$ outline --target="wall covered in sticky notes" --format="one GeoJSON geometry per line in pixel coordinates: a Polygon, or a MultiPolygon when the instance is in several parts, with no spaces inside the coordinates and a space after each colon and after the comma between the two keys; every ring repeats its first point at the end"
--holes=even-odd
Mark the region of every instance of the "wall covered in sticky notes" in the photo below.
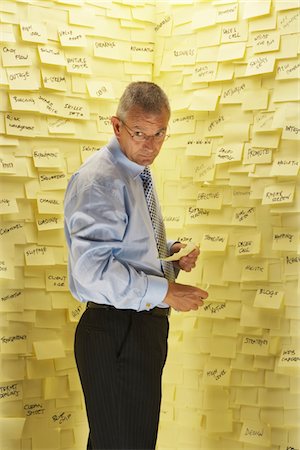
{"type": "Polygon", "coordinates": [[[163,378],[163,397],[157,450],[263,449],[284,450],[300,447],[299,412],[300,407],[299,220],[300,205],[299,180],[299,6],[297,0],[225,1],[200,2],[195,0],[145,1],[126,0],[106,1],[77,0],[33,1],[1,1],[0,67],[0,171],[1,175],[0,220],[1,259],[0,264],[1,357],[0,361],[1,445],[6,450],[85,449],[87,426],[82,395],[73,355],[73,335],[84,306],[72,298],[68,290],[66,249],[63,231],[63,198],[67,180],[80,164],[107,141],[112,132],[109,119],[125,86],[135,80],[153,80],[164,88],[171,101],[170,136],[153,167],[169,237],[186,243],[197,242],[202,251],[196,268],[191,274],[179,274],[179,282],[205,287],[210,295],[203,308],[191,313],[173,313],[170,320],[169,355],[163,378]]]}

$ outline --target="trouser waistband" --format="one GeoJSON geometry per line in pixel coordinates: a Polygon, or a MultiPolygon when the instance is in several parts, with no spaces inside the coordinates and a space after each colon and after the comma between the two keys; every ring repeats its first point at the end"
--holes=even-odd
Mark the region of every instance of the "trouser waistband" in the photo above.
{"type": "MultiPolygon", "coordinates": [[[[89,310],[90,308],[99,309],[111,310],[120,311],[129,311],[131,310],[124,309],[120,309],[113,307],[115,306],[110,305],[95,303],[97,302],[88,301],[86,306],[89,310]]],[[[143,313],[156,316],[169,316],[170,314],[170,308],[164,308],[154,307],[153,309],[146,311],[141,311],[137,313],[143,313]]]]}

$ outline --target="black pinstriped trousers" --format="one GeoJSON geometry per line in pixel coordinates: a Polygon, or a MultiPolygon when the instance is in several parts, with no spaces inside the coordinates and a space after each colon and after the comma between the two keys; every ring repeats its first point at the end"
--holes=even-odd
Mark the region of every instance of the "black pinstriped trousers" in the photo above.
{"type": "Polygon", "coordinates": [[[136,312],[132,310],[102,309],[88,308],[83,314],[77,326],[75,337],[75,355],[84,395],[90,431],[87,449],[91,450],[126,449],[146,450],[155,448],[159,417],[161,398],[161,377],[167,354],[167,340],[169,327],[168,318],[164,316],[155,316],[148,313],[136,312]]]}

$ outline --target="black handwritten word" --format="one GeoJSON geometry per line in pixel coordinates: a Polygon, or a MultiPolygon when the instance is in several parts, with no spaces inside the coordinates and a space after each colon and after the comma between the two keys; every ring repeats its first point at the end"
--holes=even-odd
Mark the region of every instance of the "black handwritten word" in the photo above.
{"type": "Polygon", "coordinates": [[[267,339],[255,338],[245,337],[244,340],[244,344],[258,345],[262,347],[262,346],[266,346],[269,343],[267,339]]]}
{"type": "Polygon", "coordinates": [[[59,205],[60,204],[58,200],[52,199],[40,198],[39,201],[41,203],[47,203],[55,205],[59,205]]]}
{"type": "Polygon", "coordinates": [[[5,205],[9,207],[10,205],[10,200],[6,198],[2,198],[1,200],[0,198],[0,204],[5,205]]]}
{"type": "Polygon", "coordinates": [[[171,19],[171,18],[172,17],[169,16],[165,17],[154,29],[156,33],[164,24],[168,23],[171,19]]]}
{"type": "Polygon", "coordinates": [[[12,81],[19,80],[26,81],[30,76],[30,74],[28,70],[26,70],[22,72],[13,73],[9,74],[9,80],[12,81]]]}
{"type": "Polygon", "coordinates": [[[60,50],[56,49],[48,48],[44,47],[40,47],[39,50],[42,53],[46,53],[51,54],[55,56],[56,56],[61,54],[60,50]]]}
{"type": "Polygon", "coordinates": [[[286,449],[287,450],[299,450],[299,448],[296,448],[291,446],[287,446],[286,449]]]}
{"type": "Polygon", "coordinates": [[[280,25],[284,28],[286,28],[297,19],[300,13],[298,11],[294,16],[290,17],[289,18],[286,14],[280,21],[280,25]]]}
{"type": "Polygon", "coordinates": [[[291,257],[287,256],[286,257],[286,262],[287,264],[291,264],[300,262],[300,256],[291,257]]]}
{"type": "Polygon", "coordinates": [[[84,36],[81,34],[73,34],[73,30],[63,30],[59,32],[59,36],[62,37],[67,36],[69,41],[72,41],[81,39],[84,36]]]}
{"type": "Polygon", "coordinates": [[[266,57],[259,57],[250,62],[249,65],[251,67],[255,67],[257,69],[261,68],[262,66],[268,62],[268,58],[266,57]]]}
{"type": "Polygon", "coordinates": [[[74,105],[72,105],[68,103],[66,103],[63,108],[68,110],[68,115],[71,116],[80,117],[84,117],[84,113],[82,112],[83,108],[82,106],[74,105]]]}
{"type": "Polygon", "coordinates": [[[99,97],[100,97],[107,92],[107,88],[104,86],[101,87],[101,88],[96,91],[96,95],[99,97]]]}
{"type": "Polygon", "coordinates": [[[99,150],[99,148],[94,146],[89,146],[83,145],[82,147],[82,151],[85,152],[94,152],[98,150],[99,150]]]}
{"type": "Polygon", "coordinates": [[[31,131],[35,128],[33,127],[35,126],[23,125],[19,123],[14,123],[16,122],[20,122],[21,120],[20,118],[15,116],[11,116],[10,114],[7,114],[6,117],[9,122],[8,124],[10,128],[15,128],[20,130],[21,131],[26,130],[31,131]]]}
{"type": "Polygon", "coordinates": [[[4,386],[0,386],[0,399],[13,396],[14,397],[18,397],[20,393],[20,390],[16,387],[19,385],[15,384],[11,384],[11,385],[4,386]]]}
{"type": "Polygon", "coordinates": [[[300,361],[300,357],[298,356],[296,356],[296,354],[295,350],[291,349],[289,350],[283,350],[282,357],[281,356],[281,361],[291,362],[295,362],[300,361]]]}
{"type": "Polygon", "coordinates": [[[262,437],[264,433],[264,431],[262,430],[254,430],[247,427],[246,426],[245,436],[255,436],[262,437]]]}
{"type": "Polygon", "coordinates": [[[288,165],[297,166],[299,165],[299,161],[293,160],[278,160],[277,163],[278,166],[286,166],[288,165]]]}
{"type": "Polygon", "coordinates": [[[198,193],[197,200],[204,200],[219,199],[220,197],[220,192],[213,192],[209,193],[203,192],[202,193],[198,193]]]}
{"type": "Polygon", "coordinates": [[[254,243],[251,241],[239,241],[238,244],[238,253],[241,254],[250,253],[251,249],[251,245],[254,243]]]}
{"type": "Polygon", "coordinates": [[[208,75],[212,75],[214,74],[214,70],[209,69],[209,68],[206,64],[205,66],[197,67],[195,69],[195,73],[197,74],[198,78],[203,78],[203,77],[208,75]]]}
{"type": "Polygon", "coordinates": [[[264,267],[260,266],[256,266],[248,264],[248,265],[245,266],[245,270],[247,270],[257,272],[264,272],[264,267]]]}
{"type": "Polygon", "coordinates": [[[47,276],[48,280],[53,282],[53,286],[57,287],[61,287],[65,286],[65,282],[67,278],[65,275],[49,275],[47,276]]]}
{"type": "Polygon", "coordinates": [[[258,292],[258,295],[265,295],[271,297],[269,298],[273,298],[273,296],[278,296],[279,292],[277,291],[266,289],[260,288],[258,292]]]}
{"type": "Polygon", "coordinates": [[[83,307],[80,305],[74,310],[72,310],[71,314],[73,318],[75,318],[79,316],[81,314],[82,310],[83,307]]]}
{"type": "Polygon", "coordinates": [[[58,224],[59,220],[57,217],[52,217],[50,218],[42,219],[38,219],[37,222],[39,226],[50,224],[58,224]]]}
{"type": "Polygon", "coordinates": [[[72,65],[70,66],[74,69],[78,69],[83,68],[88,69],[88,65],[86,57],[67,57],[67,64],[72,65]]]}
{"type": "Polygon", "coordinates": [[[24,61],[28,60],[29,56],[28,54],[24,55],[25,54],[16,53],[16,49],[9,48],[5,47],[3,47],[3,52],[6,53],[10,52],[9,53],[13,54],[14,58],[18,61],[24,61]]]}
{"type": "Polygon", "coordinates": [[[244,221],[246,219],[255,211],[253,207],[245,210],[243,208],[242,210],[236,213],[235,214],[235,220],[239,221],[240,222],[244,221]]]}
{"type": "Polygon", "coordinates": [[[151,53],[155,50],[151,47],[143,47],[131,46],[130,50],[134,52],[142,52],[151,53]]]}
{"type": "Polygon", "coordinates": [[[210,370],[206,372],[206,373],[208,377],[212,377],[217,381],[227,373],[225,369],[223,369],[220,371],[217,370],[219,369],[213,369],[215,370],[210,370]]]}
{"type": "MultiPolygon", "coordinates": [[[[244,83],[239,86],[233,87],[235,88],[230,88],[224,91],[223,94],[223,98],[226,98],[230,96],[230,97],[234,95],[235,94],[240,94],[246,87],[246,85],[244,83]]],[[[223,119],[224,121],[224,118],[223,119]]]]}
{"type": "Polygon", "coordinates": [[[209,132],[212,131],[213,128],[225,120],[224,116],[219,116],[218,118],[212,121],[208,127],[208,130],[209,132]]]}
{"type": "Polygon", "coordinates": [[[195,176],[197,176],[199,178],[203,177],[209,173],[213,168],[214,170],[214,164],[208,165],[210,166],[206,166],[203,164],[201,165],[196,167],[195,170],[195,176]]]}
{"type": "Polygon", "coordinates": [[[235,28],[237,27],[231,27],[229,28],[223,28],[222,33],[230,39],[228,40],[240,38],[241,37],[239,31],[235,28]]]}
{"type": "Polygon", "coordinates": [[[1,236],[6,234],[10,232],[15,230],[19,230],[23,228],[23,225],[19,223],[8,227],[0,228],[0,234],[1,236]]]}
{"type": "Polygon", "coordinates": [[[25,414],[26,416],[39,415],[43,414],[45,410],[45,408],[43,408],[43,405],[39,403],[34,403],[36,404],[25,404],[24,406],[25,414]]]}
{"type": "Polygon", "coordinates": [[[28,26],[23,26],[21,27],[22,31],[24,31],[28,32],[31,37],[36,36],[41,37],[41,35],[38,31],[34,30],[33,31],[32,25],[28,26]]]}
{"type": "Polygon", "coordinates": [[[212,236],[208,234],[205,234],[204,236],[204,240],[210,241],[213,242],[222,242],[222,243],[224,242],[224,238],[220,236],[212,236]]]}
{"type": "Polygon", "coordinates": [[[41,174],[40,177],[40,181],[43,182],[51,181],[55,180],[55,181],[66,178],[66,175],[63,173],[61,174],[45,175],[41,174]]]}
{"type": "Polygon", "coordinates": [[[24,340],[28,339],[26,335],[14,335],[16,336],[11,336],[5,337],[7,336],[2,336],[0,339],[3,344],[12,343],[15,341],[24,340]]]}
{"type": "Polygon", "coordinates": [[[4,260],[0,260],[0,272],[7,272],[8,269],[4,260]]]}
{"type": "Polygon", "coordinates": [[[21,291],[16,291],[11,294],[8,294],[2,297],[1,296],[1,301],[5,301],[18,298],[21,294],[21,291]]]}
{"type": "Polygon", "coordinates": [[[222,16],[222,15],[236,12],[236,8],[235,7],[233,8],[229,8],[222,10],[220,10],[217,12],[218,16],[222,16]]]}
{"type": "Polygon", "coordinates": [[[295,133],[297,136],[300,131],[300,128],[299,128],[295,126],[290,125],[286,125],[285,128],[286,131],[289,131],[295,133]]]}
{"type": "Polygon", "coordinates": [[[275,233],[274,237],[275,241],[277,241],[283,239],[289,239],[287,240],[291,243],[295,236],[295,235],[289,233],[285,233],[277,234],[275,233]]]}
{"type": "Polygon", "coordinates": [[[26,250],[25,253],[26,256],[30,256],[45,255],[47,253],[47,249],[44,245],[44,247],[42,247],[31,249],[26,250]]]}
{"type": "Polygon", "coordinates": [[[35,158],[48,159],[57,158],[59,157],[59,153],[57,152],[49,152],[47,151],[43,152],[35,151],[34,150],[33,155],[35,158]]]}
{"type": "Polygon", "coordinates": [[[72,414],[70,413],[66,414],[65,412],[60,413],[62,414],[56,415],[56,414],[52,416],[52,419],[54,423],[58,422],[60,425],[65,422],[69,420],[70,419],[72,414]]]}
{"type": "Polygon", "coordinates": [[[66,77],[64,76],[53,75],[51,76],[45,76],[44,75],[43,80],[45,84],[50,83],[58,83],[66,82],[66,77]]]}
{"type": "Polygon", "coordinates": [[[260,157],[265,156],[270,154],[271,150],[267,148],[258,149],[250,148],[249,148],[247,152],[247,156],[248,158],[253,157],[260,157]]]}
{"type": "Polygon", "coordinates": [[[166,216],[164,219],[165,221],[170,222],[180,222],[180,216],[166,216]]]}
{"type": "Polygon", "coordinates": [[[185,121],[186,121],[194,120],[194,115],[189,115],[187,116],[175,118],[171,121],[174,123],[185,121]]]}
{"type": "Polygon", "coordinates": [[[235,159],[233,155],[233,150],[222,147],[218,150],[218,154],[217,155],[219,159],[224,159],[228,161],[234,160],[235,159]]]}
{"type": "Polygon", "coordinates": [[[39,95],[38,99],[45,104],[46,104],[46,110],[54,114],[58,114],[58,111],[51,100],[47,98],[42,96],[43,95],[39,95]]]}
{"type": "Polygon", "coordinates": [[[179,237],[175,240],[183,243],[192,242],[192,238],[183,236],[184,237],[179,237]]]}
{"type": "Polygon", "coordinates": [[[187,145],[210,145],[212,141],[211,139],[198,139],[194,140],[188,140],[187,145]]]}
{"type": "Polygon", "coordinates": [[[195,49],[190,49],[186,50],[174,50],[174,55],[175,57],[186,56],[194,56],[195,54],[195,49]]]}
{"type": "Polygon", "coordinates": [[[205,304],[204,308],[203,306],[204,311],[209,311],[213,314],[215,314],[220,311],[226,307],[226,304],[224,303],[215,304],[213,303],[208,303],[210,304],[205,304]]]}
{"type": "Polygon", "coordinates": [[[95,47],[98,48],[112,48],[116,47],[116,42],[114,41],[108,42],[110,41],[104,41],[100,42],[95,42],[95,47]]]}
{"type": "Polygon", "coordinates": [[[210,212],[208,209],[206,209],[195,207],[189,207],[188,210],[189,214],[192,219],[196,218],[200,216],[209,216],[210,212]]]}
{"type": "Polygon", "coordinates": [[[271,200],[271,202],[277,202],[286,201],[290,200],[292,194],[291,193],[287,194],[284,194],[282,190],[281,191],[267,192],[266,194],[266,198],[271,200]]]}
{"type": "Polygon", "coordinates": [[[104,125],[109,125],[110,123],[110,116],[106,116],[98,115],[99,120],[102,121],[103,121],[104,125]]]}
{"type": "Polygon", "coordinates": [[[36,103],[34,98],[26,97],[18,97],[15,95],[13,96],[12,97],[16,104],[17,103],[31,103],[35,105],[35,103],[36,103]]]}

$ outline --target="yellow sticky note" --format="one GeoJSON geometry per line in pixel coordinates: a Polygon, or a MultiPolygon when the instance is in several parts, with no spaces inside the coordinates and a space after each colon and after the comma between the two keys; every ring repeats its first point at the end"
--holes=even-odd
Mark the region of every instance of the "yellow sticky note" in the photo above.
{"type": "Polygon", "coordinates": [[[292,345],[284,345],[282,349],[279,357],[278,366],[280,368],[288,368],[295,369],[295,368],[299,369],[300,367],[300,350],[299,346],[291,344],[292,345]]]}
{"type": "Polygon", "coordinates": [[[41,62],[46,64],[50,64],[55,65],[64,66],[66,65],[64,53],[61,48],[45,45],[47,46],[38,46],[38,50],[41,62]]]}
{"type": "Polygon", "coordinates": [[[219,89],[213,90],[215,89],[212,88],[208,89],[201,89],[197,91],[194,93],[192,98],[188,109],[190,110],[197,111],[215,111],[219,97],[220,94],[219,89]]]}
{"type": "Polygon", "coordinates": [[[212,137],[223,136],[223,129],[225,120],[225,116],[222,114],[217,114],[219,115],[215,115],[206,121],[205,120],[203,134],[206,137],[212,137]]]}
{"type": "Polygon", "coordinates": [[[63,107],[64,103],[64,98],[55,94],[48,94],[40,93],[37,97],[37,101],[38,111],[43,114],[54,116],[59,116],[59,117],[64,115],[63,107]]]}
{"type": "Polygon", "coordinates": [[[284,295],[284,292],[276,289],[270,288],[260,288],[258,289],[257,289],[254,301],[254,306],[257,307],[265,308],[270,309],[279,309],[281,306],[284,295]]]}
{"type": "Polygon", "coordinates": [[[300,135],[299,118],[297,117],[294,117],[290,118],[286,118],[284,121],[282,136],[283,139],[292,140],[300,140],[300,135]]]}
{"type": "Polygon", "coordinates": [[[298,78],[300,77],[299,58],[290,58],[292,59],[282,60],[278,60],[277,63],[276,71],[276,75],[275,79],[278,80],[282,80],[298,78]]]}
{"type": "Polygon", "coordinates": [[[220,252],[224,252],[226,248],[228,239],[228,234],[226,233],[215,233],[207,232],[209,233],[204,233],[200,244],[201,252],[203,251],[220,252]]]}
{"type": "Polygon", "coordinates": [[[37,201],[38,211],[41,214],[62,214],[63,210],[63,198],[61,195],[54,193],[48,194],[50,193],[38,193],[37,197],[37,201]]]}
{"type": "Polygon", "coordinates": [[[271,0],[263,0],[265,1],[257,0],[253,0],[249,3],[246,3],[242,6],[244,6],[243,13],[243,19],[248,19],[257,17],[265,15],[269,13],[270,12],[271,4],[271,0]]]}
{"type": "Polygon", "coordinates": [[[264,356],[267,356],[269,353],[270,339],[267,337],[243,336],[242,347],[242,353],[249,354],[264,356]]]}
{"type": "Polygon", "coordinates": [[[215,158],[215,162],[216,164],[220,164],[229,163],[233,161],[240,161],[242,157],[243,147],[243,143],[230,143],[218,147],[216,150],[215,158]]]}
{"type": "Polygon", "coordinates": [[[1,419],[0,417],[0,433],[2,442],[8,442],[12,441],[13,442],[17,440],[21,440],[23,430],[25,423],[26,418],[15,417],[11,418],[2,417],[1,419]]]}
{"type": "Polygon", "coordinates": [[[205,63],[197,63],[193,69],[192,80],[193,83],[202,82],[208,82],[213,81],[216,77],[218,67],[218,63],[214,62],[209,62],[205,63]]]}
{"type": "Polygon", "coordinates": [[[2,57],[3,67],[29,66],[31,66],[32,62],[32,57],[31,50],[28,48],[21,47],[14,45],[10,45],[8,44],[1,48],[1,53],[2,57]]]}
{"type": "Polygon", "coordinates": [[[92,72],[91,58],[85,55],[82,55],[72,54],[68,51],[65,55],[66,65],[67,71],[68,73],[81,74],[91,74],[92,72]]]}
{"type": "Polygon", "coordinates": [[[245,421],[242,427],[239,440],[246,443],[258,446],[266,447],[270,447],[271,443],[271,429],[270,425],[261,422],[249,421],[245,421]]]}
{"type": "Polygon", "coordinates": [[[196,61],[197,51],[197,50],[194,45],[194,43],[189,44],[191,45],[179,46],[175,49],[172,50],[170,60],[171,65],[175,66],[180,65],[178,66],[185,65],[194,65],[196,61]]]}
{"type": "Polygon", "coordinates": [[[1,351],[1,353],[6,354],[26,354],[27,352],[27,335],[22,332],[15,331],[17,332],[10,331],[10,332],[3,334],[0,339],[1,351]]]}
{"type": "Polygon", "coordinates": [[[57,339],[58,340],[49,340],[37,341],[33,342],[33,345],[35,353],[37,360],[50,359],[57,358],[61,358],[65,357],[65,353],[64,346],[61,340],[57,339]]]}
{"type": "Polygon", "coordinates": [[[11,90],[27,90],[29,91],[34,90],[38,90],[40,86],[39,85],[39,76],[38,72],[34,69],[26,67],[27,68],[8,68],[6,69],[9,86],[11,90]]]}
{"type": "Polygon", "coordinates": [[[223,199],[223,192],[222,188],[203,188],[199,190],[198,189],[197,197],[197,201],[196,206],[200,208],[215,209],[220,209],[222,205],[223,199]]]}
{"type": "Polygon", "coordinates": [[[43,67],[41,70],[42,75],[42,79],[44,87],[50,89],[61,91],[66,91],[67,89],[67,81],[64,69],[50,69],[43,67]]]}
{"type": "Polygon", "coordinates": [[[16,199],[10,195],[1,195],[0,198],[0,214],[8,214],[17,213],[20,211],[19,210],[16,199]]]}
{"type": "Polygon", "coordinates": [[[13,25],[12,24],[8,24],[2,23],[0,33],[0,41],[3,42],[8,42],[15,43],[16,41],[14,34],[13,27],[13,25]]]}
{"type": "Polygon", "coordinates": [[[46,277],[46,291],[68,291],[68,285],[67,270],[61,269],[50,269],[52,270],[47,270],[45,275],[46,277]]]}
{"type": "Polygon", "coordinates": [[[186,113],[176,113],[172,115],[169,125],[170,125],[170,134],[195,133],[196,119],[194,114],[190,112],[186,113]]]}
{"type": "Polygon", "coordinates": [[[168,261],[178,261],[181,257],[186,256],[190,253],[197,248],[197,245],[193,243],[190,242],[184,247],[179,250],[179,252],[175,253],[174,254],[170,256],[165,258],[161,258],[161,260],[168,261]]]}
{"type": "Polygon", "coordinates": [[[61,118],[53,119],[48,118],[48,129],[50,134],[74,134],[75,132],[75,127],[74,123],[70,120],[61,118]]]}
{"type": "Polygon", "coordinates": [[[203,372],[202,382],[206,385],[223,386],[228,386],[230,382],[231,369],[230,368],[228,364],[224,363],[223,365],[210,363],[208,362],[205,366],[203,372]]]}
{"type": "Polygon", "coordinates": [[[105,39],[98,39],[94,41],[94,56],[96,57],[117,60],[130,61],[132,60],[131,55],[131,43],[129,42],[116,39],[109,39],[103,38],[105,39]]]}
{"type": "Polygon", "coordinates": [[[275,63],[275,58],[273,55],[267,54],[266,55],[260,56],[255,56],[249,59],[248,62],[245,73],[245,76],[249,76],[261,74],[266,73],[273,72],[275,63]]]}
{"type": "Polygon", "coordinates": [[[51,214],[43,215],[37,215],[36,220],[37,227],[39,231],[44,231],[56,229],[62,229],[64,225],[63,216],[51,214]]]}
{"type": "Polygon", "coordinates": [[[221,43],[230,43],[247,41],[248,35],[248,25],[245,23],[241,22],[239,23],[231,24],[222,26],[221,35],[221,43]]]}
{"type": "Polygon", "coordinates": [[[272,161],[272,157],[273,153],[271,148],[260,148],[252,146],[250,143],[245,143],[243,157],[243,164],[268,164],[272,161]]]}
{"type": "Polygon", "coordinates": [[[243,58],[245,53],[246,48],[246,44],[243,42],[235,42],[233,43],[225,43],[220,45],[219,48],[217,59],[217,61],[227,61],[239,59],[243,58]]]}
{"type": "Polygon", "coordinates": [[[38,111],[37,96],[34,94],[19,94],[13,93],[15,94],[9,94],[9,98],[12,110],[23,111],[38,111]]]}
{"type": "Polygon", "coordinates": [[[61,190],[66,188],[67,186],[67,177],[66,173],[62,172],[46,172],[44,173],[40,173],[39,175],[39,179],[41,190],[61,190]]]}
{"type": "Polygon", "coordinates": [[[295,184],[279,184],[268,186],[264,190],[262,201],[262,204],[281,204],[292,203],[294,198],[295,184]]]}
{"type": "Polygon", "coordinates": [[[99,150],[99,146],[89,145],[81,145],[80,147],[81,157],[81,161],[83,162],[90,156],[94,153],[99,150]]]}
{"type": "Polygon", "coordinates": [[[89,105],[86,101],[78,98],[73,98],[69,97],[65,99],[63,106],[63,116],[72,119],[88,120],[90,117],[89,105]]]}
{"type": "Polygon", "coordinates": [[[212,151],[213,140],[210,138],[189,138],[187,141],[185,154],[187,155],[185,156],[210,156],[212,151]]]}
{"type": "Polygon", "coordinates": [[[115,95],[114,90],[112,85],[113,84],[108,81],[94,80],[87,80],[86,82],[88,90],[90,97],[94,98],[105,99],[114,99],[115,95]]]}
{"type": "Polygon", "coordinates": [[[5,174],[12,174],[16,173],[16,159],[14,155],[8,154],[7,154],[0,152],[0,173],[5,174]]]}
{"type": "Polygon", "coordinates": [[[35,266],[54,265],[55,263],[53,248],[45,246],[32,245],[30,246],[26,246],[24,250],[25,260],[27,265],[30,266],[35,266]]]}
{"type": "Polygon", "coordinates": [[[47,43],[47,30],[46,26],[41,23],[33,23],[22,21],[20,23],[20,28],[22,40],[25,41],[33,42],[38,43],[47,43]]]}
{"type": "Polygon", "coordinates": [[[28,136],[34,137],[37,132],[36,125],[33,117],[29,116],[22,115],[14,113],[7,113],[5,116],[5,122],[6,130],[7,134],[11,135],[28,136]]]}
{"type": "Polygon", "coordinates": [[[260,252],[261,242],[261,233],[257,232],[259,233],[247,233],[239,234],[235,236],[235,255],[237,256],[241,256],[257,254],[260,252]]]}
{"type": "Polygon", "coordinates": [[[204,317],[216,319],[224,319],[226,316],[226,302],[211,302],[206,300],[204,304],[200,309],[198,312],[200,317],[204,317]]]}
{"type": "Polygon", "coordinates": [[[230,22],[234,22],[237,20],[238,12],[238,6],[237,2],[232,4],[228,4],[222,5],[223,4],[217,5],[216,6],[216,21],[217,23],[230,22]]]}
{"type": "Polygon", "coordinates": [[[297,9],[286,11],[279,11],[277,15],[277,22],[278,30],[279,28],[281,34],[287,34],[298,33],[299,31],[298,24],[299,26],[299,21],[300,13],[299,8],[295,8],[297,9]]]}
{"type": "Polygon", "coordinates": [[[0,279],[11,279],[11,280],[15,279],[15,264],[14,259],[13,257],[8,255],[6,256],[5,257],[3,253],[0,257],[0,279]]]}
{"type": "Polygon", "coordinates": [[[163,218],[165,225],[167,229],[180,229],[183,227],[184,221],[185,212],[184,207],[167,207],[163,208],[163,218]]]}
{"type": "Polygon", "coordinates": [[[82,29],[77,29],[74,27],[72,27],[63,26],[58,28],[58,35],[62,46],[71,47],[84,47],[88,44],[87,43],[86,37],[82,29]]]}
{"type": "Polygon", "coordinates": [[[299,236],[299,232],[295,229],[284,227],[279,228],[274,226],[273,231],[272,250],[277,251],[297,251],[298,242],[299,236]]]}
{"type": "Polygon", "coordinates": [[[242,281],[266,281],[268,278],[268,263],[267,261],[259,260],[249,260],[249,262],[242,263],[242,281]]]}
{"type": "Polygon", "coordinates": [[[60,150],[59,149],[54,147],[55,148],[48,147],[50,148],[37,148],[33,149],[33,156],[34,166],[38,168],[57,168],[61,167],[62,163],[62,159],[61,157],[60,150]]]}
{"type": "Polygon", "coordinates": [[[228,433],[232,432],[233,428],[233,410],[224,409],[226,410],[210,411],[205,411],[206,421],[206,425],[205,429],[207,433],[228,433]]]}
{"type": "Polygon", "coordinates": [[[253,37],[253,51],[255,54],[260,53],[268,52],[277,50],[279,49],[280,41],[280,35],[281,34],[276,31],[263,31],[265,32],[256,33],[253,37]]]}
{"type": "Polygon", "coordinates": [[[256,95],[258,91],[254,90],[247,90],[245,93],[242,104],[242,109],[245,110],[258,110],[267,109],[268,105],[269,95],[269,90],[267,89],[262,89],[261,87],[260,91],[260,95],[258,96],[256,95]]]}

